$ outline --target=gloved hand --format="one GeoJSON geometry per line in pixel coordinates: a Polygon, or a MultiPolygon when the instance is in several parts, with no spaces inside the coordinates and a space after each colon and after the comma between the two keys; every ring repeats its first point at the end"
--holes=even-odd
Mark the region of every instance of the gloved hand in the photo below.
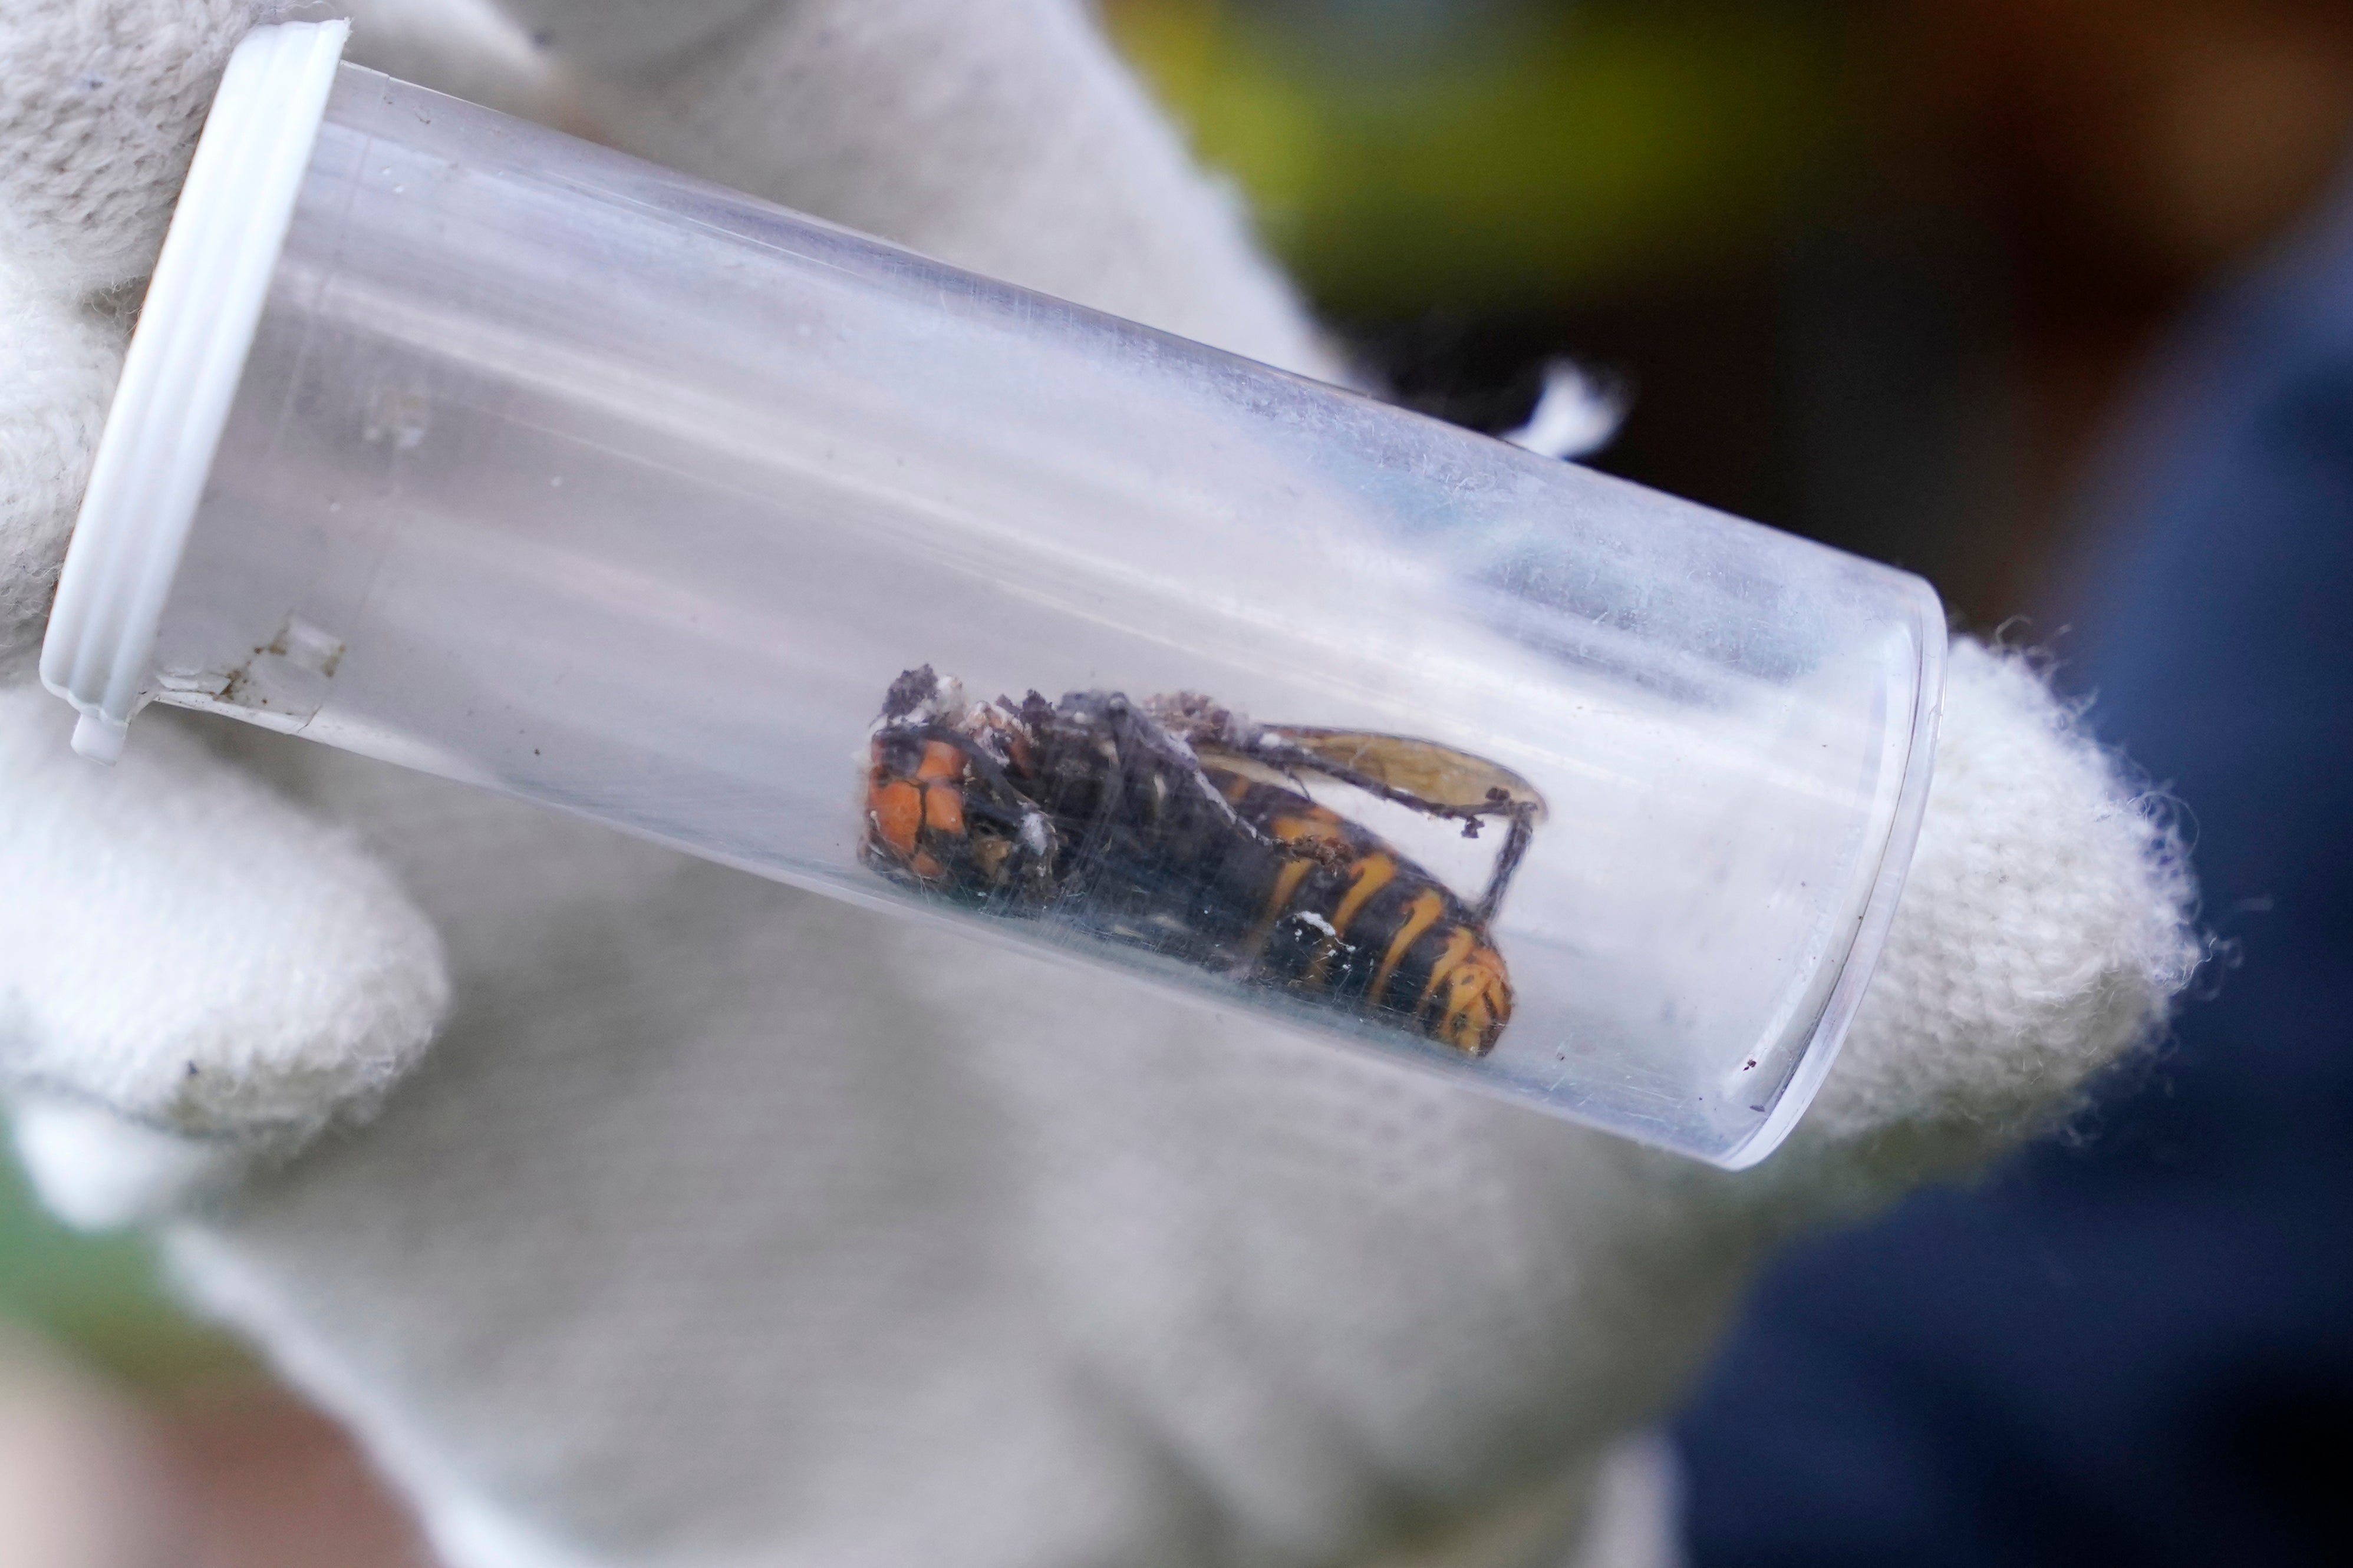
{"type": "MultiPolygon", "coordinates": [[[[1638,1533],[1590,1532],[1594,1479],[1613,1443],[1662,1414],[1774,1237],[1980,1161],[2064,1105],[2084,1076],[2148,1033],[2195,955],[2170,839],[2020,659],[1956,647],[1937,774],[1909,889],[1843,1057],[1792,1145],[1756,1172],[1730,1178],[1155,994],[801,894],[516,804],[259,731],[151,710],[111,773],[69,755],[66,708],[23,684],[0,697],[0,1051],[23,1154],[53,1205],[85,1222],[153,1221],[191,1296],[244,1330],[369,1444],[454,1564],[1204,1561],[1566,1563],[1581,1542],[1630,1563],[1638,1533]]],[[[353,54],[562,118],[689,169],[969,265],[1313,373],[1334,368],[1282,286],[1068,0],[730,0],[517,4],[537,51],[448,0],[364,14],[353,54]]],[[[213,75],[252,8],[225,0],[120,0],[69,8],[24,3],[0,13],[0,177],[11,379],[0,390],[0,648],[32,644],[119,350],[122,305],[152,257],[213,75]]]]}

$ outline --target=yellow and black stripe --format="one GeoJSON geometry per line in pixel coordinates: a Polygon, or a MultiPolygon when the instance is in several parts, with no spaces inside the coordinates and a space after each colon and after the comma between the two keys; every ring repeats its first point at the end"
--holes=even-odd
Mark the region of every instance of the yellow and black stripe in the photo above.
{"type": "Polygon", "coordinates": [[[1211,767],[1205,771],[1241,820],[1282,849],[1271,860],[1243,952],[1254,978],[1376,1016],[1473,1056],[1490,1051],[1511,1016],[1512,994],[1504,964],[1469,908],[1434,877],[1375,835],[1296,791],[1211,767]]]}

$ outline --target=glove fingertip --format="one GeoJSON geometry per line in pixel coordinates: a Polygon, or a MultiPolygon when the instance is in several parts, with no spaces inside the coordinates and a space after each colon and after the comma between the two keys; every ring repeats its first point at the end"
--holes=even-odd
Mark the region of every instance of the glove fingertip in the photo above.
{"type": "Polygon", "coordinates": [[[22,1089],[100,1103],[130,1121],[198,1139],[281,1145],[305,1138],[332,1119],[364,1116],[427,1047],[449,1005],[450,985],[439,935],[392,876],[348,833],[313,818],[159,718],[142,721],[115,769],[94,769],[66,748],[70,712],[36,689],[0,693],[0,782],[12,809],[0,822],[0,869],[13,893],[0,911],[0,1042],[8,1078],[22,1089]]]}
{"type": "Polygon", "coordinates": [[[2056,697],[2031,656],[1961,639],[1954,643],[1936,773],[1911,874],[1883,953],[1844,1050],[1811,1115],[1809,1142],[1844,1144],[1858,1153],[1876,1186],[1966,1169],[2056,1121],[2079,1102],[2087,1078],[2160,1035],[2174,1002],[2206,953],[2195,920],[2196,884],[2166,798],[2137,786],[2128,770],[2084,731],[2078,709],[2056,697]]]}

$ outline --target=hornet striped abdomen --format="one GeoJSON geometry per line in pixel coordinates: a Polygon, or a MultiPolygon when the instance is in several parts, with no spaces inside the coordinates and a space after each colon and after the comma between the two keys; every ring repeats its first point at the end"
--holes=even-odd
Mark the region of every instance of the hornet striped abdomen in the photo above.
{"type": "Polygon", "coordinates": [[[1512,994],[1504,963],[1488,939],[1483,922],[1450,889],[1385,841],[1298,792],[1204,766],[1208,778],[1224,792],[1240,819],[1296,853],[1277,865],[1252,934],[1251,978],[1395,1022],[1473,1057],[1492,1050],[1512,1012],[1512,994]]]}
{"type": "Polygon", "coordinates": [[[1413,1032],[1472,1057],[1491,1051],[1512,1015],[1508,969],[1488,933],[1493,916],[1544,807],[1534,791],[1507,769],[1429,742],[1360,732],[1252,724],[1198,696],[1155,697],[1142,702],[1103,690],[972,703],[925,666],[893,682],[871,739],[860,857],[881,874],[927,895],[991,913],[1048,920],[1169,956],[1230,979],[1413,1032]],[[1386,840],[1307,793],[1309,777],[1455,822],[1472,838],[1492,820],[1507,828],[1487,889],[1474,906],[1386,840]]]}

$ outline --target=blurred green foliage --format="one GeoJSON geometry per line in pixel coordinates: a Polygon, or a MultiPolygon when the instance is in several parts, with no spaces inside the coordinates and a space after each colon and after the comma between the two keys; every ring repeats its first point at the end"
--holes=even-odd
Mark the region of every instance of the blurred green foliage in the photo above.
{"type": "Polygon", "coordinates": [[[1344,316],[1397,316],[1433,306],[1483,310],[1552,304],[1683,279],[1754,251],[1835,182],[1857,120],[1845,20],[1838,6],[1751,0],[1586,0],[1577,5],[1428,0],[1105,0],[1103,16],[1117,41],[1189,132],[1198,155],[1242,186],[1267,238],[1324,310],[1344,316]]]}
{"type": "Polygon", "coordinates": [[[241,1353],[227,1338],[196,1322],[172,1303],[159,1281],[153,1247],[142,1238],[125,1235],[93,1236],[77,1233],[55,1222],[41,1210],[12,1161],[0,1158],[0,1318],[30,1328],[34,1332],[125,1380],[150,1386],[180,1383],[240,1364],[241,1353]]]}

